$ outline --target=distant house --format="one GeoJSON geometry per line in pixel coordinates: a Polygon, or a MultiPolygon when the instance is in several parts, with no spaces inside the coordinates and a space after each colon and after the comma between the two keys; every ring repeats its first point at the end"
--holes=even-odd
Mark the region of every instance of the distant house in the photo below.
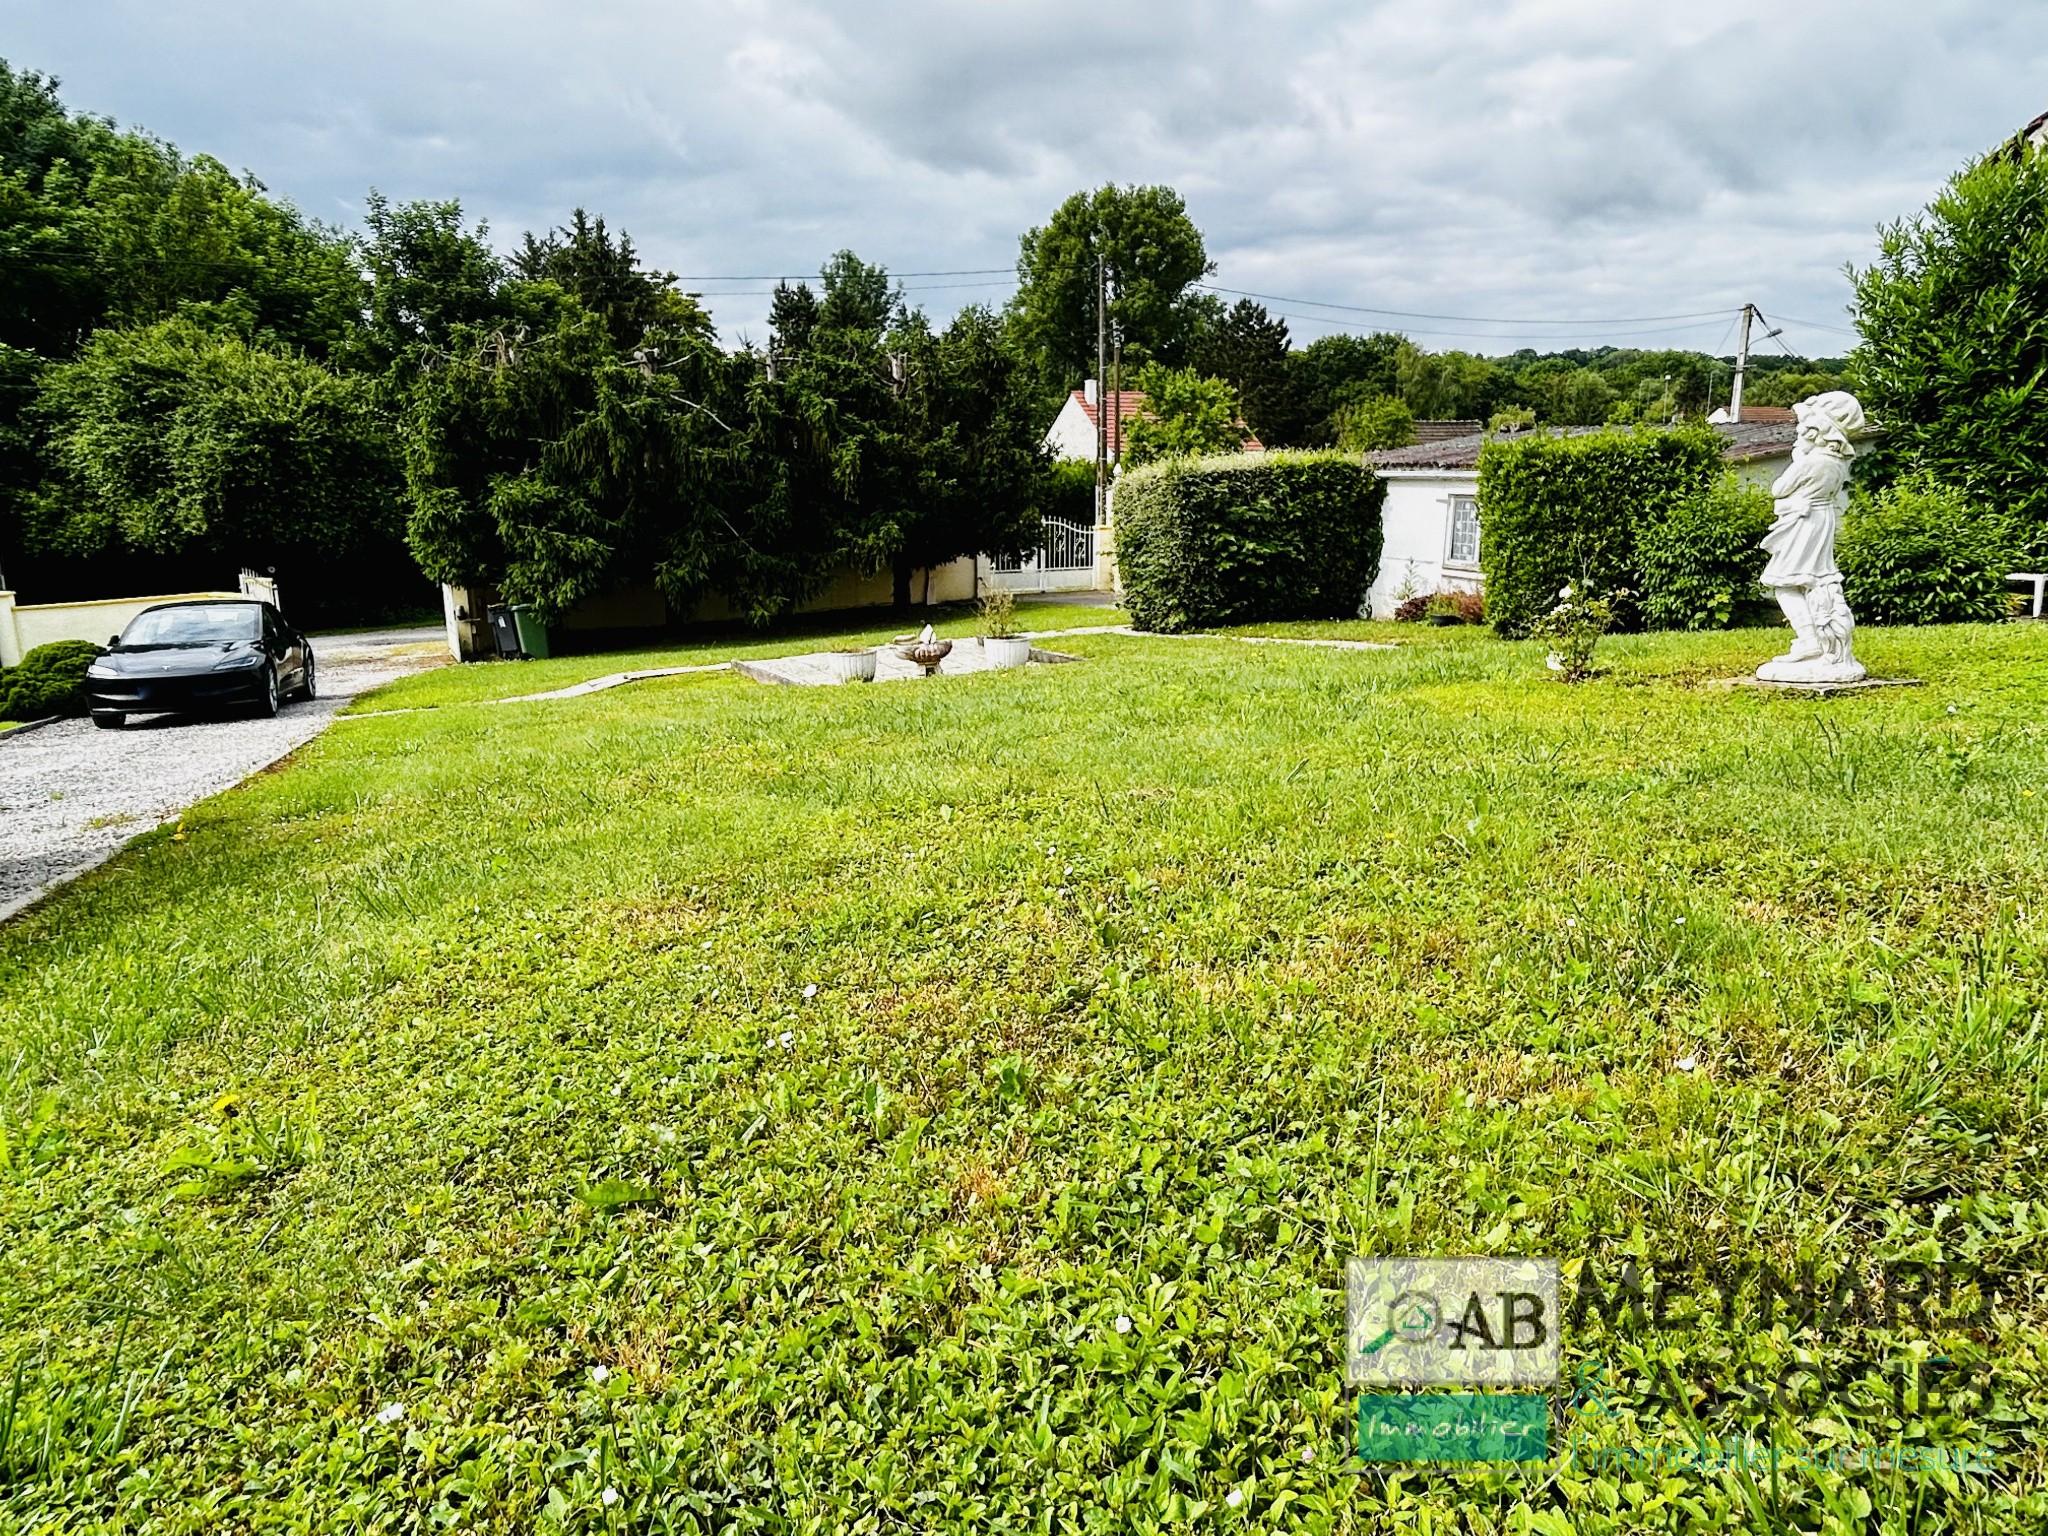
{"type": "MultiPolygon", "coordinates": [[[[1113,464],[1120,462],[1128,426],[1145,413],[1146,400],[1142,391],[1100,391],[1097,381],[1090,379],[1078,390],[1071,391],[1044,438],[1045,445],[1056,459],[1093,461],[1096,455],[1097,421],[1101,418],[1105,431],[1107,460],[1113,464]],[[1105,412],[1099,408],[1098,395],[1107,395],[1110,408],[1105,412]]],[[[1264,444],[1247,430],[1245,452],[1265,452],[1264,444]]]]}
{"type": "MultiPolygon", "coordinates": [[[[1484,519],[1478,491],[1478,458],[1490,435],[1475,431],[1464,436],[1368,453],[1366,457],[1387,482],[1382,563],[1366,597],[1366,607],[1373,618],[1390,618],[1403,597],[1440,591],[1483,591],[1480,557],[1484,519]]],[[[1723,438],[1723,459],[1746,479],[1767,486],[1789,465],[1795,434],[1790,408],[1745,407],[1741,423],[1716,422],[1713,429],[1723,438]]],[[[1577,435],[1602,429],[1596,427],[1550,429],[1563,435],[1577,435]]]]}

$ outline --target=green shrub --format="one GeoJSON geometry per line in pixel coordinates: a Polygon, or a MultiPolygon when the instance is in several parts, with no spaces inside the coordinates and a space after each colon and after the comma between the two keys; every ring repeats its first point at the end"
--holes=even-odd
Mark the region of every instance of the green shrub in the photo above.
{"type": "Polygon", "coordinates": [[[1745,607],[1763,603],[1759,577],[1768,556],[1759,543],[1773,520],[1773,501],[1768,491],[1730,471],[1708,489],[1680,502],[1666,518],[1639,530],[1637,552],[1644,620],[1651,629],[1699,630],[1727,628],[1745,607]]]}
{"type": "Polygon", "coordinates": [[[1119,482],[1115,504],[1116,549],[1126,608],[1137,628],[1163,632],[1276,619],[1354,617],[1380,563],[1384,482],[1356,458],[1336,453],[1270,453],[1194,460],[1175,460],[1129,472],[1119,482]]]}
{"type": "Polygon", "coordinates": [[[1540,434],[1497,439],[1484,445],[1479,460],[1479,497],[1483,529],[1481,556],[1489,615],[1500,634],[1519,637],[1554,604],[1565,585],[1596,594],[1641,587],[1636,558],[1639,530],[1664,518],[1684,500],[1705,490],[1722,470],[1721,442],[1710,427],[1688,425],[1674,428],[1601,431],[1570,436],[1540,434]]]}
{"type": "Polygon", "coordinates": [[[1415,416],[1408,404],[1397,396],[1379,395],[1339,407],[1330,418],[1338,448],[1348,452],[1364,452],[1408,446],[1416,441],[1415,416]]]}
{"type": "Polygon", "coordinates": [[[1564,682],[1579,683],[1596,675],[1594,660],[1598,640],[1614,627],[1619,602],[1629,595],[1623,591],[1607,596],[1588,594],[1570,585],[1560,590],[1558,603],[1531,623],[1529,632],[1532,637],[1553,642],[1550,664],[1564,682]]]}
{"type": "Polygon", "coordinates": [[[1837,560],[1844,574],[1844,593],[1859,622],[1873,624],[1926,624],[1996,620],[2008,615],[2009,532],[1997,519],[1972,504],[1963,492],[1921,476],[1896,482],[1875,495],[1857,494],[1837,541],[1837,560]]]}
{"type": "Polygon", "coordinates": [[[17,667],[0,673],[0,719],[26,721],[56,715],[76,715],[86,713],[87,703],[84,688],[86,671],[102,649],[86,641],[59,641],[31,649],[17,667]]]}
{"type": "Polygon", "coordinates": [[[1040,507],[1041,514],[1068,522],[1093,526],[1096,521],[1095,493],[1096,487],[1096,464],[1090,460],[1055,460],[1047,467],[1040,507]]]}
{"type": "Polygon", "coordinates": [[[1869,448],[1877,481],[1919,469],[2011,516],[2028,571],[2048,556],[2048,391],[2040,386],[2048,365],[2048,155],[2015,147],[1966,165],[1921,214],[1883,229],[1878,259],[1856,273],[1856,323],[1863,341],[1851,358],[1862,402],[1883,432],[1869,448]]]}

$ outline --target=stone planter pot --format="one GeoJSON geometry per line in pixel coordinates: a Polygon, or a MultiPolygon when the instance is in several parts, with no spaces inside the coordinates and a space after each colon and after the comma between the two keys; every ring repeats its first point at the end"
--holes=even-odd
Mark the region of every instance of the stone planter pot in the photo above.
{"type": "Polygon", "coordinates": [[[1031,646],[1027,637],[990,637],[983,640],[989,666],[993,669],[1010,669],[1023,667],[1029,663],[1031,646]]]}
{"type": "Polygon", "coordinates": [[[843,683],[872,681],[876,678],[877,654],[876,649],[837,650],[829,654],[836,681],[843,683]]]}

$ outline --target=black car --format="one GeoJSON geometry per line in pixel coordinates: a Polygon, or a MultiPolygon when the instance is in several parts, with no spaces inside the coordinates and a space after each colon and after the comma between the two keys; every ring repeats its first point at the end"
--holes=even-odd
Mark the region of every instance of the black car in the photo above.
{"type": "Polygon", "coordinates": [[[86,683],[93,723],[104,728],[119,728],[130,714],[216,712],[247,708],[265,717],[275,715],[282,699],[314,697],[316,661],[306,637],[285,621],[273,605],[257,600],[219,599],[158,604],[139,613],[88,670],[86,683]]]}

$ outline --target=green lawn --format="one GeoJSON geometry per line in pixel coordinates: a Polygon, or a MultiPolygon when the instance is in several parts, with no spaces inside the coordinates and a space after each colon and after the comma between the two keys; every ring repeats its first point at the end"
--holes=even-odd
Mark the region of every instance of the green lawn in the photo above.
{"type": "MultiPolygon", "coordinates": [[[[0,1527],[10,1531],[387,1530],[2038,1531],[2048,1526],[2048,1038],[2042,855],[2048,843],[2048,625],[1859,633],[1872,668],[1926,684],[1819,701],[1727,687],[1772,649],[1769,632],[1614,640],[1602,679],[1569,689],[1544,674],[1539,647],[1416,625],[1393,652],[1079,636],[1083,665],[863,688],[776,689],[713,673],[554,702],[355,718],[0,933],[0,1527]],[[1356,1412],[1342,1376],[1344,1259],[1400,1253],[1548,1253],[1611,1284],[1628,1258],[1675,1282],[1678,1256],[1861,1276],[1913,1259],[1961,1276],[1949,1310],[1818,1328],[1707,1313],[1681,1334],[1592,1313],[1566,1330],[1566,1370],[1602,1378],[1598,1411],[1553,1391],[1552,1446],[1680,1453],[1703,1430],[1791,1449],[1977,1447],[1994,1471],[1599,1469],[1588,1462],[1362,1470],[1347,1458],[1356,1412]],[[1894,1395],[1873,1372],[1936,1357],[1917,1384],[1894,1395]],[[2006,1292],[1968,1321],[1982,1274],[2006,1292]]],[[[368,702],[456,703],[641,663],[614,657],[444,671],[368,702]]]]}

